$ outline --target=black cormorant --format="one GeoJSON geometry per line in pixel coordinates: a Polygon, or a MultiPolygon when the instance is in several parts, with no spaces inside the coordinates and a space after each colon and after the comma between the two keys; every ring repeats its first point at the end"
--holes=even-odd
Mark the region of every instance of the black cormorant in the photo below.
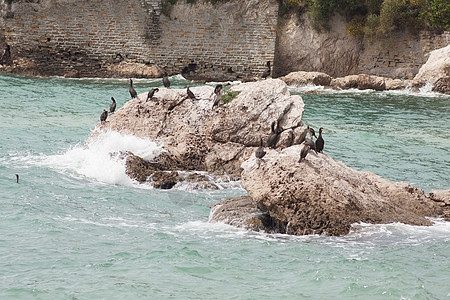
{"type": "Polygon", "coordinates": [[[129,91],[132,98],[133,99],[137,97],[137,93],[133,87],[133,83],[131,78],[130,80],[130,84],[129,91]]]}
{"type": "Polygon", "coordinates": [[[315,132],[315,131],[312,127],[308,126],[307,125],[307,130],[310,135],[311,138],[313,136],[316,137],[315,132]]]}
{"type": "Polygon", "coordinates": [[[164,87],[169,88],[170,88],[170,81],[169,81],[167,72],[165,72],[163,76],[163,79],[162,79],[164,87]]]}
{"type": "Polygon", "coordinates": [[[299,163],[304,159],[305,159],[310,149],[310,146],[309,145],[305,143],[305,144],[301,150],[300,155],[299,163]]]}
{"type": "Polygon", "coordinates": [[[218,106],[222,98],[223,85],[221,84],[217,84],[214,90],[215,97],[214,102],[212,107],[218,106]]]}
{"type": "Polygon", "coordinates": [[[262,137],[260,137],[260,145],[257,149],[255,153],[255,155],[258,159],[262,159],[265,156],[266,152],[264,151],[262,137]]]}
{"type": "Polygon", "coordinates": [[[16,178],[16,183],[19,183],[19,175],[17,174],[15,174],[16,178]]]}
{"type": "Polygon", "coordinates": [[[304,144],[305,142],[305,145],[309,146],[310,149],[315,151],[317,153],[314,141],[313,141],[312,137],[305,139],[304,144]]]}
{"type": "Polygon", "coordinates": [[[101,115],[100,118],[101,124],[104,124],[105,120],[106,121],[108,114],[107,110],[104,109],[104,110],[101,115]]]}
{"type": "Polygon", "coordinates": [[[267,61],[266,66],[267,66],[266,70],[262,73],[262,78],[266,79],[267,77],[271,75],[271,65],[270,61],[267,61]]]}
{"type": "Polygon", "coordinates": [[[146,102],[149,100],[153,100],[152,99],[155,93],[159,91],[159,89],[158,88],[154,88],[152,89],[148,92],[146,102]]]}
{"type": "Polygon", "coordinates": [[[116,102],[114,98],[112,97],[111,96],[112,104],[110,105],[109,112],[110,113],[114,113],[116,108],[116,102]]]}
{"type": "Polygon", "coordinates": [[[187,85],[187,94],[189,98],[193,100],[197,100],[197,99],[193,93],[189,88],[189,85],[187,85]]]}
{"type": "Polygon", "coordinates": [[[277,128],[275,128],[276,121],[273,121],[271,125],[271,132],[267,140],[267,147],[274,148],[278,140],[279,135],[278,130],[278,125],[277,123],[277,128]]]}
{"type": "Polygon", "coordinates": [[[319,137],[316,139],[315,146],[317,152],[322,152],[324,148],[324,139],[322,137],[322,133],[323,129],[322,126],[319,130],[319,137]]]}

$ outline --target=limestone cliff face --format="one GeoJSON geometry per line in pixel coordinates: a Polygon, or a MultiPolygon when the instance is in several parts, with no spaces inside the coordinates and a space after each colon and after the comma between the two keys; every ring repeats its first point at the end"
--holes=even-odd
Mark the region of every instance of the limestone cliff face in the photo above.
{"type": "Polygon", "coordinates": [[[362,47],[362,43],[357,39],[350,36],[346,31],[346,22],[341,16],[334,16],[330,21],[331,32],[318,32],[313,29],[311,20],[304,14],[299,17],[294,14],[285,17],[280,17],[279,22],[274,72],[275,76],[282,76],[295,71],[305,71],[310,72],[314,71],[323,72],[333,77],[343,76],[356,73],[358,69],[359,57],[362,47]]]}

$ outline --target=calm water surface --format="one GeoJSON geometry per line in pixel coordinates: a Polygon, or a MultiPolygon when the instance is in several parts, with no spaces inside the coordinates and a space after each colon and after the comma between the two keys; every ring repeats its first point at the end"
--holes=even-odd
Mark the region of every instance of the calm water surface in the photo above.
{"type": "MultiPolygon", "coordinates": [[[[399,224],[378,225],[356,224],[349,235],[342,237],[268,235],[237,229],[221,224],[208,224],[209,206],[227,198],[245,194],[238,184],[224,185],[220,191],[196,191],[185,185],[170,191],[155,190],[132,182],[124,173],[124,164],[109,157],[110,151],[131,150],[147,158],[156,156],[161,149],[151,141],[116,134],[104,135],[102,142],[86,150],[82,145],[98,121],[103,108],[109,107],[111,95],[116,99],[120,108],[129,98],[127,80],[73,79],[42,79],[1,74],[0,83],[0,299],[331,299],[450,299],[450,223],[439,220],[431,227],[418,227],[399,224]],[[20,175],[20,184],[15,183],[15,173],[20,175]]],[[[318,94],[308,94],[305,90],[292,88],[290,92],[301,94],[306,105],[303,121],[315,128],[324,127],[325,153],[356,169],[373,172],[391,180],[407,182],[425,190],[450,188],[450,97],[431,93],[336,92],[323,90],[318,94]]],[[[139,94],[162,84],[160,80],[135,80],[135,87],[139,94]]],[[[172,78],[174,87],[184,87],[188,82],[178,76],[172,78]]]]}

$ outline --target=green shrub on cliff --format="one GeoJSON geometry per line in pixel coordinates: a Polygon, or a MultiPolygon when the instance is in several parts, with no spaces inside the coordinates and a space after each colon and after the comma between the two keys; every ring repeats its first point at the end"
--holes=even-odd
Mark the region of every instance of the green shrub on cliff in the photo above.
{"type": "Polygon", "coordinates": [[[330,29],[329,20],[333,14],[339,14],[346,17],[349,23],[348,30],[349,34],[359,38],[365,34],[369,39],[378,38],[389,37],[393,31],[402,30],[407,30],[414,33],[424,29],[441,31],[444,30],[450,30],[450,0],[281,0],[281,14],[293,11],[301,13],[306,10],[312,19],[314,28],[319,31],[330,29]]]}
{"type": "Polygon", "coordinates": [[[240,91],[230,91],[228,92],[222,96],[222,100],[224,104],[230,103],[230,102],[240,94],[240,91]]]}

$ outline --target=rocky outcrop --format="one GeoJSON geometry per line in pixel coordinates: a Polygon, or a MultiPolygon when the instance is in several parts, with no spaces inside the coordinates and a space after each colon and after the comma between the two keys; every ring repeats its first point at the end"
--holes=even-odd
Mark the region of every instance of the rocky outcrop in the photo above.
{"type": "Polygon", "coordinates": [[[429,194],[430,199],[434,201],[441,207],[442,207],[443,211],[442,217],[447,221],[450,221],[450,189],[448,190],[431,190],[429,194]]]}
{"type": "MultiPolygon", "coordinates": [[[[185,89],[170,89],[160,88],[151,101],[146,101],[146,92],[137,98],[129,101],[120,109],[108,118],[104,125],[98,124],[100,131],[114,130],[124,134],[129,134],[159,142],[163,145],[165,151],[157,160],[164,170],[189,170],[206,171],[216,174],[226,174],[232,177],[240,177],[241,165],[259,145],[260,138],[266,141],[271,131],[271,123],[276,122],[280,137],[275,147],[287,147],[300,142],[305,130],[301,121],[304,105],[301,97],[297,95],[291,96],[284,81],[274,79],[231,86],[230,90],[238,94],[230,103],[213,107],[213,86],[190,87],[197,100],[188,99],[185,89]]],[[[152,175],[141,171],[142,166],[136,163],[137,172],[133,171],[140,178],[148,177],[152,175]]],[[[93,139],[98,130],[94,130],[93,139]]]]}
{"type": "MultiPolygon", "coordinates": [[[[421,225],[429,225],[433,223],[425,216],[435,217],[442,213],[442,209],[421,190],[405,183],[395,183],[368,172],[360,172],[352,169],[322,153],[310,152],[306,159],[299,163],[299,154],[303,145],[295,145],[281,151],[275,150],[268,150],[262,161],[252,156],[243,164],[242,185],[248,192],[249,196],[257,205],[261,212],[270,215],[269,232],[274,231],[295,235],[312,234],[343,235],[349,232],[351,224],[361,222],[377,224],[382,223],[401,222],[406,224],[421,225]]],[[[221,211],[215,211],[210,219],[217,220],[221,218],[226,219],[217,215],[221,211]]],[[[229,202],[228,207],[233,205],[229,202]]]]}
{"type": "Polygon", "coordinates": [[[339,78],[336,78],[331,81],[330,85],[335,88],[343,89],[347,89],[354,88],[362,90],[368,89],[372,89],[378,91],[386,90],[385,78],[383,77],[376,76],[364,74],[360,74],[358,75],[351,75],[339,78]]]}
{"type": "Polygon", "coordinates": [[[285,82],[289,85],[300,86],[310,85],[310,84],[322,86],[327,86],[331,83],[332,77],[324,73],[318,72],[309,72],[300,71],[296,72],[292,72],[285,76],[278,78],[285,82]]]}
{"type": "Polygon", "coordinates": [[[434,86],[433,91],[450,94],[450,51],[450,45],[446,46],[446,47],[432,51],[427,61],[420,69],[418,74],[414,78],[413,83],[415,87],[419,87],[423,86],[428,83],[432,84],[434,86]]]}
{"type": "Polygon", "coordinates": [[[233,198],[224,200],[216,204],[211,206],[211,209],[209,223],[217,223],[219,222],[242,228],[256,231],[275,232],[273,225],[272,219],[268,213],[263,212],[258,208],[257,203],[248,196],[240,196],[242,197],[233,198]]]}

